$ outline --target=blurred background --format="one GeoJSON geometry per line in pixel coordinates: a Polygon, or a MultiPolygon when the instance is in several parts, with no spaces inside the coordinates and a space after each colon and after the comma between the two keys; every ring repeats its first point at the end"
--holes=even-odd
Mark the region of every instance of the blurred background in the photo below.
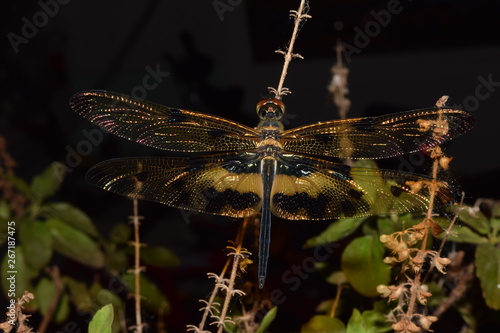
{"type": "MultiPolygon", "coordinates": [[[[0,12],[1,37],[0,60],[0,135],[5,136],[10,153],[17,162],[16,175],[29,179],[55,161],[62,161],[70,171],[58,196],[60,200],[72,202],[88,214],[105,235],[116,222],[124,222],[133,210],[130,201],[93,187],[85,182],[85,171],[94,164],[108,158],[166,154],[107,134],[77,161],[71,155],[94,127],[69,109],[69,97],[82,90],[103,89],[136,96],[156,103],[219,115],[252,126],[256,126],[255,103],[268,95],[267,87],[278,85],[283,59],[273,51],[287,47],[293,26],[288,10],[297,8],[299,1],[280,0],[142,1],[9,1],[0,12]]],[[[352,107],[347,117],[370,116],[432,106],[441,95],[450,95],[449,103],[476,115],[477,125],[472,131],[445,146],[448,154],[454,157],[451,175],[470,203],[480,197],[499,198],[500,161],[498,128],[500,105],[500,2],[492,0],[376,1],[329,1],[311,0],[310,18],[302,28],[295,48],[305,59],[292,61],[285,84],[293,93],[284,98],[288,113],[287,128],[339,117],[327,88],[332,78],[331,68],[336,62],[335,45],[340,38],[346,47],[343,62],[350,70],[348,81],[352,107]]],[[[139,210],[145,217],[142,229],[144,243],[163,245],[173,250],[181,259],[180,269],[151,272],[173,305],[167,322],[174,331],[199,321],[197,299],[206,297],[212,283],[205,278],[207,272],[219,272],[224,264],[227,240],[234,239],[239,223],[228,218],[191,214],[157,204],[140,202],[139,210]]],[[[281,274],[312,252],[301,248],[304,242],[326,227],[327,222],[288,222],[274,218],[268,289],[283,288],[281,274]]],[[[321,279],[310,276],[296,294],[290,291],[282,311],[288,314],[282,327],[297,328],[310,317],[323,294],[316,284],[327,284],[321,279]]],[[[426,164],[406,156],[388,163],[397,169],[412,165],[420,172],[426,172],[426,164]]]]}

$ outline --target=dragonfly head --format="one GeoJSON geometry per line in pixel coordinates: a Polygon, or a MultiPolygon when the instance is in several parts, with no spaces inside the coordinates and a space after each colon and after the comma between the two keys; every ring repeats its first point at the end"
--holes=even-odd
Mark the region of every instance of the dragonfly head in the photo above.
{"type": "Polygon", "coordinates": [[[256,110],[257,114],[262,121],[274,121],[272,120],[279,121],[285,113],[285,107],[282,101],[277,99],[265,99],[258,102],[256,106],[256,110]]]}

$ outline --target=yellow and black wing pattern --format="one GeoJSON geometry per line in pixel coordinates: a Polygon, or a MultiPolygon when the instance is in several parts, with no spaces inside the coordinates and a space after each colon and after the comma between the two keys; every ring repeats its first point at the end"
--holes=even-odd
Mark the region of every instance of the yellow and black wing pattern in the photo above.
{"type": "Polygon", "coordinates": [[[259,140],[259,134],[257,130],[226,119],[198,112],[168,107],[134,98],[124,95],[107,91],[91,90],[74,95],[70,101],[71,108],[91,122],[118,136],[159,149],[180,152],[222,152],[255,149],[259,140]]]}
{"type": "MultiPolygon", "coordinates": [[[[425,212],[429,205],[429,192],[424,183],[433,180],[429,177],[397,171],[368,168],[351,167],[338,163],[303,156],[298,160],[292,156],[283,155],[279,160],[271,196],[271,210],[273,214],[282,218],[292,220],[316,220],[358,217],[374,215],[401,214],[411,212],[425,212]]],[[[436,197],[439,205],[448,204],[454,199],[451,192],[444,184],[436,197]]]]}
{"type": "Polygon", "coordinates": [[[428,149],[448,141],[466,132],[472,128],[475,122],[474,117],[469,113],[456,109],[435,107],[426,109],[415,110],[373,117],[356,118],[323,122],[284,131],[281,138],[283,148],[286,152],[341,158],[366,159],[374,159],[387,158],[428,149]]]}
{"type": "Polygon", "coordinates": [[[132,198],[158,202],[173,207],[218,215],[237,217],[243,217],[255,214],[261,210],[262,200],[262,181],[259,170],[259,163],[251,153],[236,154],[221,154],[196,158],[174,157],[167,157],[121,158],[104,161],[92,167],[87,174],[88,181],[97,186],[114,193],[132,198]]]}

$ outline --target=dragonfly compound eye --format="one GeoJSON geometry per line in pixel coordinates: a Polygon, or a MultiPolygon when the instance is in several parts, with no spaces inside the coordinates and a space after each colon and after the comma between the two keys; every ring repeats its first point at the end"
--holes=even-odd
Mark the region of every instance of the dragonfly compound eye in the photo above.
{"type": "Polygon", "coordinates": [[[280,120],[285,112],[285,107],[282,101],[277,99],[265,99],[258,102],[256,106],[256,111],[258,115],[261,120],[267,120],[271,119],[276,120],[280,120]]]}

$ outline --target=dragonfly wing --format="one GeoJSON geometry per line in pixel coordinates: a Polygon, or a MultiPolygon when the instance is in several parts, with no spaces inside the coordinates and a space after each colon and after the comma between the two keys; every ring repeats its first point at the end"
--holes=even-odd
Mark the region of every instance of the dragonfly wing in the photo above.
{"type": "MultiPolygon", "coordinates": [[[[429,205],[429,191],[425,186],[417,187],[433,179],[428,177],[404,172],[366,168],[354,168],[344,165],[312,158],[301,157],[298,162],[291,157],[284,156],[279,161],[272,191],[271,206],[272,213],[284,219],[297,220],[316,220],[346,218],[375,215],[398,214],[410,212],[426,212],[429,205]]],[[[440,191],[437,197],[440,205],[450,203],[453,199],[450,190],[445,186],[440,191]]]]}
{"type": "Polygon", "coordinates": [[[428,149],[447,141],[470,130],[474,124],[474,117],[469,113],[459,110],[447,108],[434,108],[416,110],[375,117],[369,117],[330,121],[301,127],[284,131],[281,139],[283,147],[286,151],[305,154],[320,155],[339,158],[370,159],[386,158],[428,149]]]}
{"type": "Polygon", "coordinates": [[[255,148],[259,139],[257,131],[251,128],[226,119],[205,114],[181,109],[171,108],[133,98],[125,95],[104,91],[95,90],[82,92],[73,96],[70,101],[71,108],[93,123],[118,136],[163,150],[185,152],[202,152],[231,151],[251,149],[255,148]]]}
{"type": "Polygon", "coordinates": [[[158,202],[169,206],[217,215],[237,217],[249,216],[260,211],[262,199],[262,181],[260,173],[258,160],[248,155],[221,154],[196,158],[160,157],[130,158],[122,158],[104,161],[92,167],[87,174],[87,179],[93,184],[108,191],[131,198],[141,199],[158,202]]]}

